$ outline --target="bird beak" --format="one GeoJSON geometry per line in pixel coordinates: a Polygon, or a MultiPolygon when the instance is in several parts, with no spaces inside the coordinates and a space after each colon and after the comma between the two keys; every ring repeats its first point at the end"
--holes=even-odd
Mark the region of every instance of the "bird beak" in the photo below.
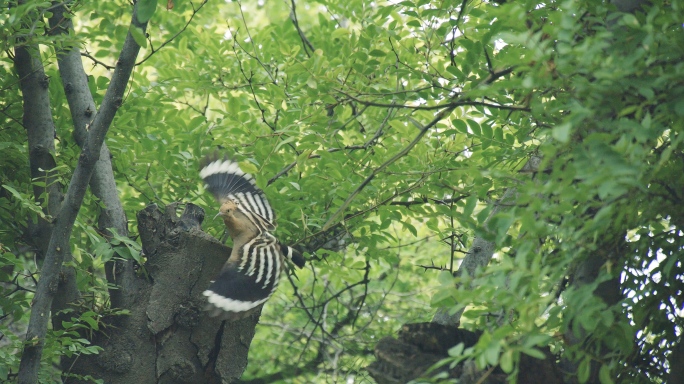
{"type": "Polygon", "coordinates": [[[220,210],[215,216],[214,219],[215,219],[221,215],[221,214],[220,210]]]}

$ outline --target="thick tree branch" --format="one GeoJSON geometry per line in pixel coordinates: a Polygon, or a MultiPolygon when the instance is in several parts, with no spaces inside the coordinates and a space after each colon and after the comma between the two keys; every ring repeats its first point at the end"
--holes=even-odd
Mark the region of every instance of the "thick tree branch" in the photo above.
{"type": "MultiPolygon", "coordinates": [[[[87,79],[81,60],[81,54],[77,44],[71,47],[57,48],[57,58],[59,69],[67,100],[69,105],[74,126],[74,136],[78,145],[83,148],[88,134],[87,127],[92,121],[96,108],[93,98],[88,86],[87,79]]],[[[113,227],[119,235],[127,236],[128,232],[126,215],[118,195],[111,160],[111,154],[106,144],[103,143],[89,184],[92,192],[100,201],[103,205],[98,222],[98,230],[108,238],[113,234],[108,230],[113,227]]],[[[54,9],[53,14],[49,21],[52,33],[56,35],[67,35],[73,32],[73,24],[67,12],[66,4],[62,4],[54,9]]],[[[105,269],[108,281],[113,284],[117,283],[113,270],[113,261],[107,264],[105,269]]],[[[120,290],[110,290],[112,306],[116,307],[120,305],[120,290]]],[[[124,273],[133,273],[132,268],[123,268],[124,273]]]]}
{"type": "Polygon", "coordinates": [[[37,201],[42,205],[47,218],[46,220],[38,218],[38,222],[30,224],[30,238],[39,240],[34,244],[44,256],[51,230],[51,222],[55,215],[59,212],[63,197],[54,169],[57,165],[54,158],[55,148],[54,142],[56,133],[51,111],[48,89],[49,79],[45,74],[38,50],[38,45],[22,45],[15,48],[14,64],[20,79],[23,101],[23,119],[22,123],[27,132],[29,151],[30,171],[32,179],[41,183],[33,183],[34,195],[37,201]]]}
{"type": "MultiPolygon", "coordinates": [[[[20,78],[20,86],[23,97],[23,125],[27,131],[30,167],[35,199],[40,203],[46,216],[45,220],[37,216],[36,221],[29,220],[27,239],[37,251],[38,259],[45,260],[49,241],[52,234],[54,217],[59,211],[64,197],[55,166],[55,144],[56,132],[52,117],[48,88],[48,78],[45,74],[39,54],[39,46],[29,43],[15,47],[15,66],[20,78]]],[[[74,268],[66,267],[60,270],[61,278],[55,288],[57,300],[51,303],[50,307],[53,313],[65,309],[68,304],[78,299],[80,295],[76,285],[74,268]]],[[[53,321],[53,327],[57,329],[61,328],[61,318],[57,317],[53,321]]],[[[67,261],[71,260],[71,255],[67,247],[64,257],[67,261]]]]}
{"type": "Polygon", "coordinates": [[[178,202],[166,206],[163,212],[153,204],[138,212],[137,221],[140,238],[146,257],[141,269],[145,271],[124,282],[127,297],[128,315],[109,317],[92,339],[93,344],[103,349],[98,355],[72,356],[71,362],[77,359],[70,374],[95,376],[108,384],[153,383],[231,383],[241,376],[247,364],[247,356],[258,319],[258,314],[233,322],[225,322],[218,318],[209,316],[201,309],[206,302],[202,293],[221,268],[232,251],[200,228],[205,215],[201,207],[186,203],[182,215],[178,217],[178,202]]]}
{"type": "MultiPolygon", "coordinates": [[[[116,68],[100,109],[91,125],[66,195],[64,203],[57,216],[54,229],[51,236],[33,304],[26,338],[27,342],[24,348],[21,360],[18,379],[19,383],[36,383],[43,349],[49,316],[49,310],[55,295],[55,288],[59,280],[59,273],[66,254],[70,247],[69,242],[74,223],[101,150],[102,144],[116,112],[121,105],[124,92],[132,71],[140,47],[135,41],[130,33],[127,34],[116,68]]],[[[132,12],[131,27],[145,30],[148,23],[140,23],[137,18],[137,3],[132,12]]]]}
{"type": "MultiPolygon", "coordinates": [[[[619,255],[627,252],[625,240],[627,234],[623,232],[619,236],[611,235],[608,229],[603,235],[601,244],[578,265],[571,277],[570,285],[576,289],[595,282],[605,268],[605,264],[610,260],[618,259],[619,255]]],[[[613,277],[599,284],[593,292],[594,296],[601,299],[608,307],[614,306],[622,299],[620,291],[620,277],[613,277]]],[[[593,333],[581,327],[568,327],[564,334],[564,339],[569,346],[583,345],[593,333]]],[[[584,347],[594,358],[590,365],[589,383],[599,383],[599,366],[598,362],[610,349],[604,344],[597,350],[584,347]]],[[[579,362],[563,356],[562,362],[565,370],[575,376],[579,368],[579,362]]],[[[579,306],[570,306],[565,312],[569,319],[573,319],[574,314],[583,310],[579,306]]]]}

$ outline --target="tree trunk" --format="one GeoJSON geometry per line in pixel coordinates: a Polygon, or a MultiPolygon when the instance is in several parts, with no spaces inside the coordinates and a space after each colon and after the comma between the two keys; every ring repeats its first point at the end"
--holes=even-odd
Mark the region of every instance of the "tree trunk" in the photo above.
{"type": "Polygon", "coordinates": [[[230,249],[199,229],[204,216],[203,209],[188,203],[180,219],[175,212],[179,204],[170,204],[163,213],[156,205],[151,205],[138,213],[138,226],[146,261],[131,278],[123,280],[119,289],[128,314],[107,317],[92,342],[104,349],[97,355],[81,356],[66,362],[65,371],[72,367],[69,373],[77,375],[90,375],[109,384],[126,383],[229,383],[240,377],[246,367],[248,350],[254,334],[259,314],[234,322],[222,321],[208,316],[202,310],[204,303],[202,293],[230,255],[230,249]]]}

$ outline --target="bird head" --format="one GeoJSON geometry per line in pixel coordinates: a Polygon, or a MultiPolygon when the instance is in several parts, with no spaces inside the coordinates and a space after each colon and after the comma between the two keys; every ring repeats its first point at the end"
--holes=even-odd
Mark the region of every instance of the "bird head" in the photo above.
{"type": "Polygon", "coordinates": [[[239,208],[239,203],[233,200],[228,200],[223,202],[216,216],[217,217],[221,216],[233,240],[237,236],[250,236],[259,232],[257,229],[244,213],[239,208]]]}
{"type": "Polygon", "coordinates": [[[232,200],[228,200],[223,203],[222,204],[215,218],[219,216],[223,217],[225,219],[235,215],[238,203],[237,203],[232,200]]]}

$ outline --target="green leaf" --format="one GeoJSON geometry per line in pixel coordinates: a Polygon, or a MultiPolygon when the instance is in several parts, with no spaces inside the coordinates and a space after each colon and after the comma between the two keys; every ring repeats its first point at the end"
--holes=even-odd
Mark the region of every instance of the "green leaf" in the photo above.
{"type": "Polygon", "coordinates": [[[577,372],[578,375],[578,379],[580,383],[586,383],[590,375],[591,361],[589,357],[585,357],[579,365],[577,372]]]}
{"type": "Polygon", "coordinates": [[[98,321],[91,317],[86,317],[82,319],[88,323],[93,330],[98,330],[98,321]]]}
{"type": "Polygon", "coordinates": [[[541,351],[535,348],[525,348],[521,350],[523,351],[522,352],[528,355],[536,358],[542,360],[546,358],[545,354],[541,351]]]}
{"type": "Polygon", "coordinates": [[[462,355],[465,347],[464,343],[460,343],[455,346],[450,348],[448,352],[449,356],[458,356],[462,355]]]}
{"type": "Polygon", "coordinates": [[[346,38],[350,35],[350,31],[346,28],[337,28],[332,32],[331,36],[333,39],[346,38]]]}
{"type": "Polygon", "coordinates": [[[252,163],[248,161],[241,161],[243,162],[239,162],[240,169],[244,172],[253,175],[259,172],[258,168],[252,163]]]}
{"type": "Polygon", "coordinates": [[[511,373],[513,369],[513,351],[509,349],[510,350],[507,350],[501,355],[499,363],[502,370],[506,373],[511,373]]]}
{"type": "Polygon", "coordinates": [[[571,129],[572,128],[570,123],[563,123],[556,126],[552,129],[552,137],[562,143],[567,143],[569,139],[570,135],[571,129]]]}
{"type": "Polygon", "coordinates": [[[468,134],[468,127],[465,121],[458,119],[454,119],[451,121],[455,128],[457,130],[460,132],[468,134]]]}
{"type": "Polygon", "coordinates": [[[491,125],[484,123],[486,124],[481,124],[482,132],[484,138],[491,139],[493,138],[493,130],[491,126],[491,125]]]}
{"type": "Polygon", "coordinates": [[[438,282],[442,285],[453,285],[454,281],[454,276],[448,271],[440,271],[438,275],[438,282]]]}
{"type": "Polygon", "coordinates": [[[467,123],[471,130],[473,135],[477,137],[481,137],[482,135],[480,124],[476,122],[477,121],[470,119],[466,119],[467,123]]]}
{"type": "Polygon", "coordinates": [[[417,230],[414,226],[407,222],[402,222],[403,227],[409,231],[413,236],[417,237],[418,235],[417,230]]]}
{"type": "Polygon", "coordinates": [[[499,355],[501,348],[501,344],[497,341],[493,341],[495,342],[490,343],[484,353],[486,362],[490,365],[494,366],[498,364],[499,359],[499,355]]]}
{"type": "MultiPolygon", "coordinates": [[[[137,18],[139,22],[144,24],[150,20],[153,15],[155,11],[157,6],[158,0],[139,0],[137,6],[137,18]]],[[[136,40],[141,46],[141,44],[136,40]]]]}
{"type": "Polygon", "coordinates": [[[474,210],[477,205],[478,201],[478,196],[476,195],[471,195],[466,199],[466,203],[463,209],[463,215],[466,216],[470,216],[473,214],[474,210]]]}
{"type": "Polygon", "coordinates": [[[623,23],[628,26],[634,27],[638,27],[639,26],[639,22],[637,18],[633,14],[629,13],[625,13],[624,15],[623,13],[623,23]]]}
{"type": "Polygon", "coordinates": [[[602,384],[614,384],[614,381],[611,375],[611,370],[609,366],[604,364],[605,365],[602,365],[599,371],[599,379],[601,383],[602,384]]]}
{"type": "Polygon", "coordinates": [[[147,40],[145,34],[145,32],[140,28],[139,28],[132,25],[129,29],[129,31],[131,35],[137,44],[142,47],[145,48],[147,47],[147,40]]]}

